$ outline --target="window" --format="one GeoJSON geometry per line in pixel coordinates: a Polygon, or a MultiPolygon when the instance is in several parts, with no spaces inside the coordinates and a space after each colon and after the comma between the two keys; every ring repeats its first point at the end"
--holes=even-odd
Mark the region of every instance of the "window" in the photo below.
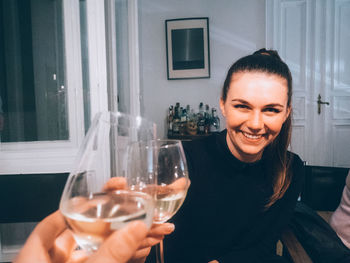
{"type": "MultiPolygon", "coordinates": [[[[139,109],[139,88],[137,0],[27,0],[0,0],[0,174],[46,174],[69,172],[78,148],[91,121],[96,112],[109,109],[137,114],[139,109]]],[[[14,257],[35,225],[35,223],[9,223],[0,225],[0,261],[12,261],[14,257]]]]}
{"type": "Polygon", "coordinates": [[[69,135],[66,86],[64,82],[62,30],[62,13],[61,6],[54,1],[20,1],[3,1],[1,13],[3,17],[0,22],[2,30],[0,51],[1,55],[1,90],[0,95],[3,102],[2,108],[4,120],[4,125],[1,138],[3,142],[53,141],[58,140],[69,140],[69,135]]]}
{"type": "Polygon", "coordinates": [[[16,0],[10,1],[0,0],[0,121],[4,118],[3,127],[0,122],[0,174],[69,172],[76,153],[92,118],[96,112],[109,109],[134,113],[138,108],[138,76],[137,0],[108,0],[104,1],[78,0],[32,0],[28,1],[16,0]],[[123,18],[127,18],[127,24],[123,18]]]}

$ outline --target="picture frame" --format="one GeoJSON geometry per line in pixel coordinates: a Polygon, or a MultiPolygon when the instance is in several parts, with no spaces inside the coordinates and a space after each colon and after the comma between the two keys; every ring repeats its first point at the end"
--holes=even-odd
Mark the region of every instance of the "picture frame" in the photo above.
{"type": "Polygon", "coordinates": [[[195,18],[188,18],[170,19],[165,21],[166,41],[167,65],[167,76],[168,80],[181,79],[210,78],[209,26],[209,17],[197,17],[195,18]]]}

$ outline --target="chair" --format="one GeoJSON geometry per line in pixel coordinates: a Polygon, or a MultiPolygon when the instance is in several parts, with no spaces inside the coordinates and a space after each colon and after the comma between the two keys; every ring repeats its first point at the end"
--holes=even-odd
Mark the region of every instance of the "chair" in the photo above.
{"type": "Polygon", "coordinates": [[[345,179],[349,170],[348,168],[341,168],[314,166],[305,165],[305,182],[303,191],[301,197],[302,203],[298,203],[293,217],[289,226],[284,232],[281,237],[281,241],[283,245],[283,253],[291,262],[298,263],[306,263],[319,262],[318,256],[323,258],[321,259],[327,260],[326,257],[333,258],[342,255],[350,261],[350,250],[345,247],[328,224],[328,220],[332,212],[336,209],[339,204],[345,183],[345,179]],[[325,241],[332,242],[330,247],[325,241]],[[320,239],[326,239],[319,242],[320,239]]]}
{"type": "Polygon", "coordinates": [[[293,232],[290,228],[288,228],[282,233],[281,240],[284,249],[288,250],[287,251],[283,251],[284,255],[289,258],[292,262],[297,263],[311,263],[313,262],[293,232]]]}
{"type": "Polygon", "coordinates": [[[19,241],[27,236],[35,224],[32,222],[38,222],[51,213],[58,209],[60,199],[68,174],[36,174],[0,175],[0,227],[0,262],[4,262],[11,261],[13,257],[17,252],[18,248],[22,246],[24,240],[19,241]],[[5,247],[6,237],[10,238],[11,244],[10,248],[5,247]],[[18,229],[13,233],[8,231],[10,229],[18,229]],[[3,236],[3,229],[7,234],[3,236]],[[22,232],[29,232],[27,233],[21,233],[22,232]],[[20,235],[16,236],[19,232],[20,235]]]}
{"type": "Polygon", "coordinates": [[[58,209],[60,199],[68,174],[32,174],[24,175],[0,175],[0,206],[1,208],[0,223],[34,222],[40,221],[49,214],[58,209]]]}

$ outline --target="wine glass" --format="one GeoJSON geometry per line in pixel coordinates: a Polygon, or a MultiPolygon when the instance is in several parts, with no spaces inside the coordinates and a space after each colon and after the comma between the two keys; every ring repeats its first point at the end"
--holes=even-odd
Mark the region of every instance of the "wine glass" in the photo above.
{"type": "MultiPolygon", "coordinates": [[[[153,222],[156,224],[166,223],[180,208],[185,199],[190,182],[188,176],[188,172],[186,160],[181,141],[177,140],[154,140],[150,142],[138,142],[130,145],[128,153],[129,159],[129,171],[127,177],[130,176],[130,180],[134,180],[133,184],[137,186],[137,181],[143,176],[156,178],[156,184],[152,186],[143,187],[143,192],[149,193],[155,195],[156,204],[153,222]],[[136,164],[132,165],[134,160],[138,160],[136,164]]],[[[156,246],[156,251],[157,263],[164,263],[163,250],[163,244],[162,242],[156,246]]]]}
{"type": "MultiPolygon", "coordinates": [[[[154,214],[154,197],[147,193],[138,191],[131,191],[127,186],[125,177],[127,168],[127,148],[130,143],[140,141],[148,141],[156,137],[155,124],[138,116],[133,116],[117,112],[102,112],[96,116],[83,142],[65,186],[60,203],[60,210],[65,218],[68,226],[72,231],[77,244],[83,249],[89,252],[97,250],[99,246],[112,232],[121,228],[129,222],[135,220],[141,220],[150,228],[154,214]]],[[[155,185],[155,177],[145,177],[142,185],[155,185]]]]}

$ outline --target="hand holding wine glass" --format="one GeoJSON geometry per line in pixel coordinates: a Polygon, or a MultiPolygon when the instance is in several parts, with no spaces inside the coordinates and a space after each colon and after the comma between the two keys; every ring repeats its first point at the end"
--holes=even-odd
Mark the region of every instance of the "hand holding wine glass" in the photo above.
{"type": "MultiPolygon", "coordinates": [[[[73,234],[76,241],[82,249],[92,252],[97,250],[102,242],[116,230],[121,228],[131,221],[142,220],[149,228],[152,223],[154,208],[154,198],[148,193],[126,189],[122,190],[117,190],[106,188],[106,184],[113,178],[126,176],[126,148],[131,142],[142,141],[147,141],[154,138],[155,134],[154,124],[140,117],[135,117],[117,112],[105,112],[98,115],[92,124],[77,157],[74,168],[67,181],[60,203],[60,210],[73,234]]],[[[156,179],[147,177],[142,183],[146,185],[154,185],[156,179]]]]}
{"type": "Polygon", "coordinates": [[[131,223],[119,231],[113,232],[103,244],[96,253],[89,257],[81,250],[75,250],[76,244],[72,235],[68,228],[62,215],[58,210],[41,221],[35,228],[27,240],[25,244],[13,262],[16,263],[39,262],[70,262],[84,262],[88,263],[107,262],[118,262],[122,263],[129,262],[129,258],[134,258],[136,251],[144,241],[148,231],[147,226],[141,222],[137,221],[131,223]],[[114,248],[118,249],[116,252],[114,248]]]}

